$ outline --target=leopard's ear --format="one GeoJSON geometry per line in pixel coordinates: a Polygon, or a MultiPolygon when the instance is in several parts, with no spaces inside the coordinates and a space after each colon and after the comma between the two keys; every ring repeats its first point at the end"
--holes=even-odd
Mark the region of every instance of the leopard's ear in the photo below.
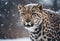
{"type": "Polygon", "coordinates": [[[19,4],[18,6],[18,10],[20,10],[25,6],[23,4],[19,4]]]}
{"type": "Polygon", "coordinates": [[[39,4],[37,5],[40,10],[42,10],[43,6],[42,4],[39,4]]]}

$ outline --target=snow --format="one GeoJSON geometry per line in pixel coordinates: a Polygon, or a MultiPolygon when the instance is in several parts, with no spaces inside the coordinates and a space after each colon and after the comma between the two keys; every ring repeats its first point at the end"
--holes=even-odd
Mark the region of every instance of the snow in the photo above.
{"type": "Polygon", "coordinates": [[[31,3],[31,4],[24,5],[27,6],[35,6],[39,4],[35,4],[31,3]]]}
{"type": "Polygon", "coordinates": [[[10,13],[10,11],[6,12],[9,13],[10,13]]]}
{"type": "Polygon", "coordinates": [[[53,5],[53,0],[43,0],[43,3],[47,5],[53,5]]]}
{"type": "Polygon", "coordinates": [[[59,14],[60,14],[60,10],[59,10],[57,11],[55,12],[59,14]]]}
{"type": "Polygon", "coordinates": [[[55,0],[39,0],[38,3],[43,3],[41,4],[52,6],[54,1],[55,0]]]}
{"type": "Polygon", "coordinates": [[[7,29],[10,31],[11,31],[11,28],[7,29]]]}
{"type": "Polygon", "coordinates": [[[42,9],[48,11],[52,13],[59,14],[59,11],[56,11],[56,12],[52,10],[48,9],[42,9]]]}
{"type": "Polygon", "coordinates": [[[5,2],[5,5],[9,4],[7,3],[9,2],[5,2]]]}
{"type": "Polygon", "coordinates": [[[4,24],[1,24],[1,26],[4,26],[4,24]]]}
{"type": "Polygon", "coordinates": [[[14,16],[15,16],[15,14],[11,15],[14,16]]]}
{"type": "Polygon", "coordinates": [[[57,13],[55,11],[48,9],[44,9],[42,10],[50,11],[52,13],[57,13]]]}
{"type": "Polygon", "coordinates": [[[18,39],[0,39],[0,41],[31,41],[30,38],[20,38],[18,39]]]}

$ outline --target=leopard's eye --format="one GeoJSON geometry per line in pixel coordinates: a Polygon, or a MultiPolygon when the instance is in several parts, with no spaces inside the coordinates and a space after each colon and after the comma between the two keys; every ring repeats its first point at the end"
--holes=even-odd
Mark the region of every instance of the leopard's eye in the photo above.
{"type": "Polygon", "coordinates": [[[39,14],[36,13],[32,13],[32,15],[36,15],[35,16],[39,14]]]}
{"type": "Polygon", "coordinates": [[[36,13],[32,13],[32,15],[38,14],[36,13]]]}
{"type": "Polygon", "coordinates": [[[32,13],[32,15],[36,17],[37,15],[37,13],[32,13]]]}
{"type": "Polygon", "coordinates": [[[20,13],[24,15],[26,13],[20,13]]]}
{"type": "Polygon", "coordinates": [[[21,13],[21,15],[25,15],[25,13],[21,13]]]}

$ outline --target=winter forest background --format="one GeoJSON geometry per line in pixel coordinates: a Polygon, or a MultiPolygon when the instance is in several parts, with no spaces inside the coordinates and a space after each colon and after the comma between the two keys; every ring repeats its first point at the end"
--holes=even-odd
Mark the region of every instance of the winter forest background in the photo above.
{"type": "Polygon", "coordinates": [[[49,9],[56,11],[54,12],[58,12],[60,15],[60,0],[0,0],[0,39],[8,39],[17,38],[24,37],[28,37],[28,31],[24,29],[24,28],[19,18],[19,13],[17,9],[17,5],[19,4],[23,4],[34,3],[41,3],[45,6],[43,7],[49,9]]]}

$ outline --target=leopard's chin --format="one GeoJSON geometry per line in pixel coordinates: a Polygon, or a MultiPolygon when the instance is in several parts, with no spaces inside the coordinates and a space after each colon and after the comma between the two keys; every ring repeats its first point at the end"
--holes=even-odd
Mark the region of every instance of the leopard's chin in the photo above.
{"type": "Polygon", "coordinates": [[[30,32],[34,32],[37,27],[36,26],[28,27],[25,26],[25,30],[26,29],[30,32]]]}

